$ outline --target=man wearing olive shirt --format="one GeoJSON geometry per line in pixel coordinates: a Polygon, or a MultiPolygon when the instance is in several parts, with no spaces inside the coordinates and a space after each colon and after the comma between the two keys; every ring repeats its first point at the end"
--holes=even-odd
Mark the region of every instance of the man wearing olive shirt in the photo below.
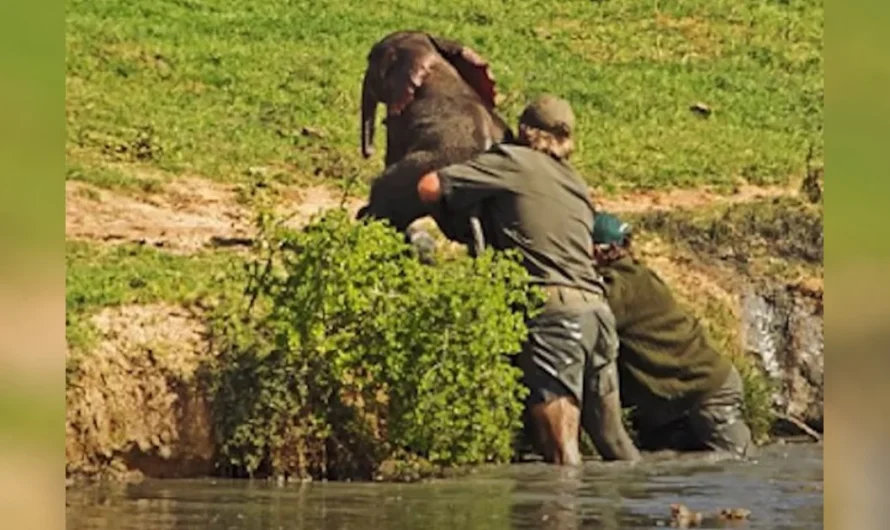
{"type": "Polygon", "coordinates": [[[567,162],[573,146],[575,116],[567,100],[545,94],[528,105],[520,118],[517,143],[496,145],[466,163],[452,165],[423,176],[418,183],[418,194],[425,203],[437,203],[448,216],[477,210],[487,245],[497,250],[517,249],[533,282],[548,293],[543,313],[528,319],[529,336],[516,359],[531,392],[526,406],[546,460],[557,464],[576,465],[582,461],[578,445],[579,425],[584,427],[604,459],[638,460],[640,456],[622,424],[615,359],[618,350],[612,316],[603,294],[603,284],[592,263],[590,227],[595,216],[583,181],[567,162]]]}

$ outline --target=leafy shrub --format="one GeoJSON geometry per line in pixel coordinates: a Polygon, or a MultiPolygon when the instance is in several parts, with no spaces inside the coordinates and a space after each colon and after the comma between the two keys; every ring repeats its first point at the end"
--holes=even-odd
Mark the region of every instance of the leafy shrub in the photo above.
{"type": "Polygon", "coordinates": [[[510,459],[513,437],[520,424],[521,400],[526,392],[508,355],[519,350],[525,337],[524,312],[537,310],[541,294],[528,286],[526,273],[512,254],[487,252],[477,258],[455,257],[433,267],[422,265],[399,234],[381,221],[353,223],[343,210],[332,210],[299,232],[274,226],[267,215],[261,223],[263,229],[250,264],[245,297],[221,304],[213,334],[220,353],[216,376],[215,421],[222,463],[234,472],[322,476],[332,478],[371,478],[382,461],[409,454],[441,467],[510,459]]]}

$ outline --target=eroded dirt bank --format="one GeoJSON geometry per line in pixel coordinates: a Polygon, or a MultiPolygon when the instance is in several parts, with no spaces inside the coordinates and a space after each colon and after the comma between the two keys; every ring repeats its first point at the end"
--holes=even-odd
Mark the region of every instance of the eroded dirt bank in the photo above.
{"type": "MultiPolygon", "coordinates": [[[[132,194],[102,189],[87,183],[72,181],[66,181],[66,238],[70,240],[90,241],[105,244],[140,243],[180,253],[194,252],[201,249],[243,245],[251,238],[254,216],[244,204],[243,196],[248,190],[241,186],[222,184],[199,178],[186,178],[163,185],[158,191],[132,194]]],[[[288,224],[299,226],[321,211],[339,206],[343,199],[338,193],[322,186],[297,189],[287,188],[280,190],[277,206],[278,213],[288,217],[288,224]]],[[[361,200],[349,199],[343,204],[354,214],[361,205],[361,200]]]]}
{"type": "MultiPolygon", "coordinates": [[[[821,209],[800,213],[795,207],[809,208],[797,189],[751,188],[726,197],[707,192],[646,193],[597,201],[600,207],[632,219],[639,228],[638,252],[713,329],[726,331],[716,339],[751,357],[775,382],[774,404],[776,410],[821,430],[823,394],[821,322],[821,238],[821,209]],[[800,229],[779,237],[789,222],[800,229]]],[[[201,364],[213,357],[202,315],[195,308],[159,303],[108,307],[89,317],[99,336],[89,351],[70,356],[67,384],[66,452],[68,476],[106,475],[119,478],[200,476],[214,472],[214,440],[209,398],[198,374],[201,364]]],[[[66,238],[104,245],[140,243],[183,255],[208,248],[240,247],[251,239],[253,218],[239,196],[243,189],[190,178],[149,193],[133,194],[109,191],[78,182],[66,182],[66,238]]],[[[304,223],[315,213],[342,204],[340,193],[321,187],[301,190],[281,190],[279,208],[296,225],[304,223]]],[[[344,204],[354,213],[362,202],[351,198],[344,204]]]]}
{"type": "Polygon", "coordinates": [[[66,472],[70,475],[89,475],[175,477],[206,475],[213,471],[214,441],[208,397],[199,380],[197,370],[212,355],[206,337],[206,330],[201,318],[185,308],[164,304],[150,305],[113,307],[102,310],[91,319],[100,337],[91,351],[69,363],[66,393],[66,472]]]}

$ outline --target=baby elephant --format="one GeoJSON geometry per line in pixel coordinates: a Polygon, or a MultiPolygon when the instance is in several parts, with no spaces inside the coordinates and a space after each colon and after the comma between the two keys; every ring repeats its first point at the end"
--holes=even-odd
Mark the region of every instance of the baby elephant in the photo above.
{"type": "Polygon", "coordinates": [[[387,139],[384,172],[372,183],[369,203],[361,209],[358,217],[386,219],[399,231],[405,232],[412,222],[427,215],[432,216],[446,236],[468,244],[473,244],[473,232],[470,228],[470,219],[452,219],[446,224],[435,208],[420,203],[415,187],[421,175],[454,163],[466,161],[496,143],[512,139],[512,133],[505,121],[494,112],[495,102],[494,80],[487,63],[476,52],[456,41],[418,31],[399,31],[390,34],[375,44],[370,51],[362,89],[361,128],[362,153],[366,158],[372,155],[377,103],[385,103],[387,139]]]}

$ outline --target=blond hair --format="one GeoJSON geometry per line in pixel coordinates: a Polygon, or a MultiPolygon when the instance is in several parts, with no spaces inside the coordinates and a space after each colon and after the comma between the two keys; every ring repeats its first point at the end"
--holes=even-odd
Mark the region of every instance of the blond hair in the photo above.
{"type": "Polygon", "coordinates": [[[568,159],[574,150],[574,140],[568,135],[557,135],[521,122],[519,125],[519,142],[533,149],[550,155],[561,160],[568,159]]]}

